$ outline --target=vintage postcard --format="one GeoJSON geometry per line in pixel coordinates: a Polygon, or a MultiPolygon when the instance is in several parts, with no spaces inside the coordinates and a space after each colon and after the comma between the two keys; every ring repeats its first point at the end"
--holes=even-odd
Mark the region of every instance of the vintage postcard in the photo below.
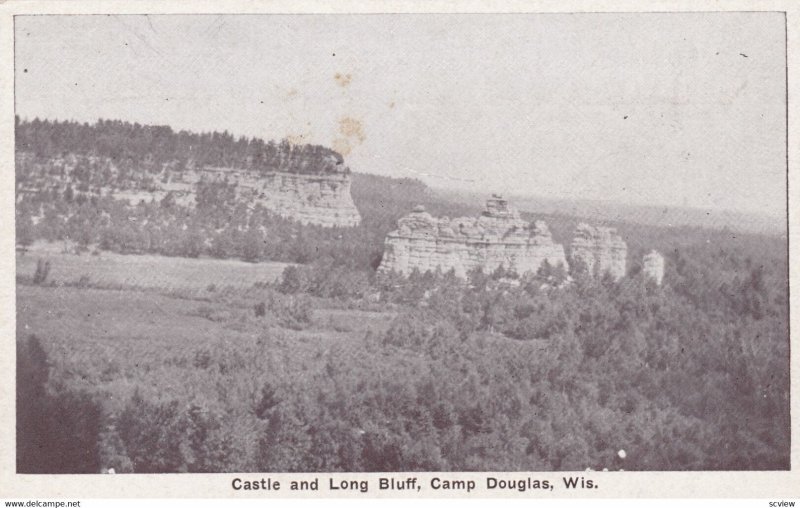
{"type": "Polygon", "coordinates": [[[782,502],[799,498],[796,338],[789,331],[796,318],[796,230],[798,4],[789,2],[676,2],[468,3],[9,2],[0,5],[2,134],[0,331],[2,335],[0,498],[12,500],[162,497],[336,497],[463,498],[754,497],[782,502]]]}

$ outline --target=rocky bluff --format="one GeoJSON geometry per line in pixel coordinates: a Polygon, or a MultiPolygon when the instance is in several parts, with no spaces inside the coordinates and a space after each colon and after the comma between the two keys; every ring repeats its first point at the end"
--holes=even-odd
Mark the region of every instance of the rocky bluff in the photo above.
{"type": "MultiPolygon", "coordinates": [[[[478,218],[467,217],[454,219],[433,217],[420,206],[398,221],[398,228],[387,235],[383,259],[378,272],[397,272],[406,276],[415,269],[424,272],[429,270],[454,271],[457,276],[464,278],[472,269],[480,267],[487,274],[502,266],[521,275],[527,272],[537,272],[545,261],[554,266],[560,264],[570,269],[563,245],[554,242],[545,221],[536,221],[532,224],[522,219],[517,211],[499,196],[495,195],[487,201],[484,210],[478,218]]],[[[570,246],[572,263],[579,265],[596,277],[607,272],[616,280],[626,275],[627,245],[613,228],[595,227],[580,223],[570,246]]]]}
{"type": "Polygon", "coordinates": [[[406,275],[416,269],[422,272],[439,269],[444,272],[454,269],[456,275],[463,278],[473,269],[479,267],[485,272],[491,272],[501,266],[521,274],[529,271],[536,272],[545,260],[554,266],[561,264],[568,267],[563,246],[554,242],[544,221],[537,221],[533,224],[521,219],[518,212],[498,195],[487,201],[485,209],[479,217],[434,218],[420,206],[398,221],[398,229],[387,234],[383,259],[379,268],[380,272],[397,272],[406,275]]]}
{"type": "Polygon", "coordinates": [[[309,175],[278,173],[266,176],[263,187],[268,190],[260,201],[268,208],[285,217],[292,218],[304,224],[314,224],[326,227],[351,227],[359,225],[361,217],[352,199],[350,189],[351,181],[349,175],[344,174],[328,175],[309,175]]]}
{"type": "Polygon", "coordinates": [[[598,276],[608,272],[616,281],[626,275],[627,245],[613,228],[591,226],[585,223],[581,223],[577,226],[571,248],[571,257],[574,263],[578,263],[593,276],[598,276]]]}
{"type": "Polygon", "coordinates": [[[203,181],[223,181],[235,185],[238,198],[254,204],[259,204],[285,218],[296,220],[305,225],[317,225],[325,227],[353,227],[359,225],[361,217],[352,199],[350,190],[351,180],[348,172],[301,173],[271,172],[265,174],[239,170],[222,169],[201,169],[194,178],[203,181]]]}
{"type": "Polygon", "coordinates": [[[248,169],[232,167],[191,166],[179,170],[173,169],[166,163],[160,171],[137,166],[122,168],[112,158],[74,154],[40,160],[29,153],[16,153],[17,168],[23,168],[24,179],[17,184],[18,201],[24,199],[26,195],[34,195],[43,189],[56,189],[61,193],[70,187],[72,194],[87,197],[111,196],[135,206],[142,202],[148,203],[161,202],[167,197],[180,206],[192,207],[196,205],[199,186],[206,184],[224,184],[232,187],[237,199],[252,206],[258,204],[284,218],[296,220],[305,225],[316,225],[326,227],[353,227],[360,224],[361,218],[351,196],[350,187],[351,183],[350,170],[335,156],[318,156],[312,160],[303,160],[284,171],[285,163],[275,163],[276,169],[248,169]]]}

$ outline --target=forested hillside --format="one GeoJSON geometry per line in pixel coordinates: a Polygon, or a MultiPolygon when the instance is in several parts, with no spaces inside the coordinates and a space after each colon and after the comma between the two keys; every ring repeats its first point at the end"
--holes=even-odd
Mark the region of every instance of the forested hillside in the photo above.
{"type": "Polygon", "coordinates": [[[293,145],[241,138],[236,141],[229,133],[174,133],[169,127],[145,126],[118,121],[98,121],[96,125],[36,120],[24,123],[17,118],[17,190],[26,187],[28,192],[16,205],[17,242],[24,246],[37,239],[52,241],[69,240],[84,250],[90,245],[122,253],[154,253],[172,256],[196,257],[203,255],[221,258],[235,257],[251,261],[269,260],[305,263],[315,260],[363,271],[372,269],[379,263],[385,234],[395,227],[396,220],[419,202],[443,213],[472,213],[470,207],[436,202],[426,187],[419,181],[408,179],[399,180],[363,174],[353,175],[352,194],[365,222],[361,228],[330,228],[303,226],[260,207],[236,200],[232,186],[224,183],[205,183],[199,185],[194,208],[178,206],[170,195],[155,203],[140,203],[138,207],[89,190],[104,187],[124,187],[134,181],[137,188],[148,189],[148,182],[165,171],[180,171],[189,166],[219,165],[259,170],[310,171],[330,170],[329,157],[342,158],[325,147],[293,145]],[[36,173],[59,172],[58,159],[76,157],[76,167],[72,172],[75,181],[63,188],[33,178],[36,173]]]}
{"type": "Polygon", "coordinates": [[[229,471],[576,470],[610,468],[633,470],[788,469],[790,433],[787,309],[784,272],[723,251],[691,249],[671,258],[665,286],[655,287],[636,275],[620,281],[581,279],[563,289],[547,289],[558,275],[545,273],[510,287],[503,274],[473,274],[471,287],[445,276],[421,275],[385,283],[383,303],[350,296],[337,275],[321,277],[316,270],[288,269],[279,285],[198,297],[85,287],[39,288],[24,281],[18,288],[19,469],[23,472],[95,472],[112,466],[118,472],[229,471]],[[628,454],[624,462],[615,453],[622,448],[628,454]]]}

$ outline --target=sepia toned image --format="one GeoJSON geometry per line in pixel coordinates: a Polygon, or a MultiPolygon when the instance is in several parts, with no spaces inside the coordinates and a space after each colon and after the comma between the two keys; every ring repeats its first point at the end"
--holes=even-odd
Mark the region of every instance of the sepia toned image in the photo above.
{"type": "MultiPolygon", "coordinates": [[[[788,206],[787,21],[784,12],[513,13],[509,14],[300,14],[18,15],[14,17],[14,188],[16,348],[16,467],[17,474],[662,471],[787,471],[791,469],[788,206]]],[[[547,480],[530,480],[525,489],[551,489],[547,480]]]]}

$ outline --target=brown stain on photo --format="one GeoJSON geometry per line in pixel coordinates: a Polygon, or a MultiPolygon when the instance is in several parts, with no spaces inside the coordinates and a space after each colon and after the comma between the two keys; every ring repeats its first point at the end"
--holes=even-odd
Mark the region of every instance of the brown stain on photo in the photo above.
{"type": "Polygon", "coordinates": [[[361,121],[352,117],[346,116],[339,119],[339,132],[340,136],[335,139],[332,144],[334,150],[341,154],[342,156],[346,156],[352,152],[353,148],[362,143],[366,138],[363,125],[361,121]]]}
{"type": "Polygon", "coordinates": [[[366,137],[364,131],[363,126],[360,120],[350,117],[344,117],[339,120],[339,130],[341,134],[349,138],[356,138],[359,143],[364,141],[366,137]]]}
{"type": "Polygon", "coordinates": [[[350,84],[352,80],[352,74],[343,74],[338,72],[333,76],[338,85],[344,88],[350,84]]]}
{"type": "Polygon", "coordinates": [[[352,147],[347,139],[343,138],[338,138],[333,141],[332,146],[333,150],[345,157],[351,153],[352,147]]]}
{"type": "Polygon", "coordinates": [[[284,139],[293,145],[300,145],[307,144],[310,137],[310,133],[301,133],[299,134],[293,134],[287,135],[284,139]]]}

